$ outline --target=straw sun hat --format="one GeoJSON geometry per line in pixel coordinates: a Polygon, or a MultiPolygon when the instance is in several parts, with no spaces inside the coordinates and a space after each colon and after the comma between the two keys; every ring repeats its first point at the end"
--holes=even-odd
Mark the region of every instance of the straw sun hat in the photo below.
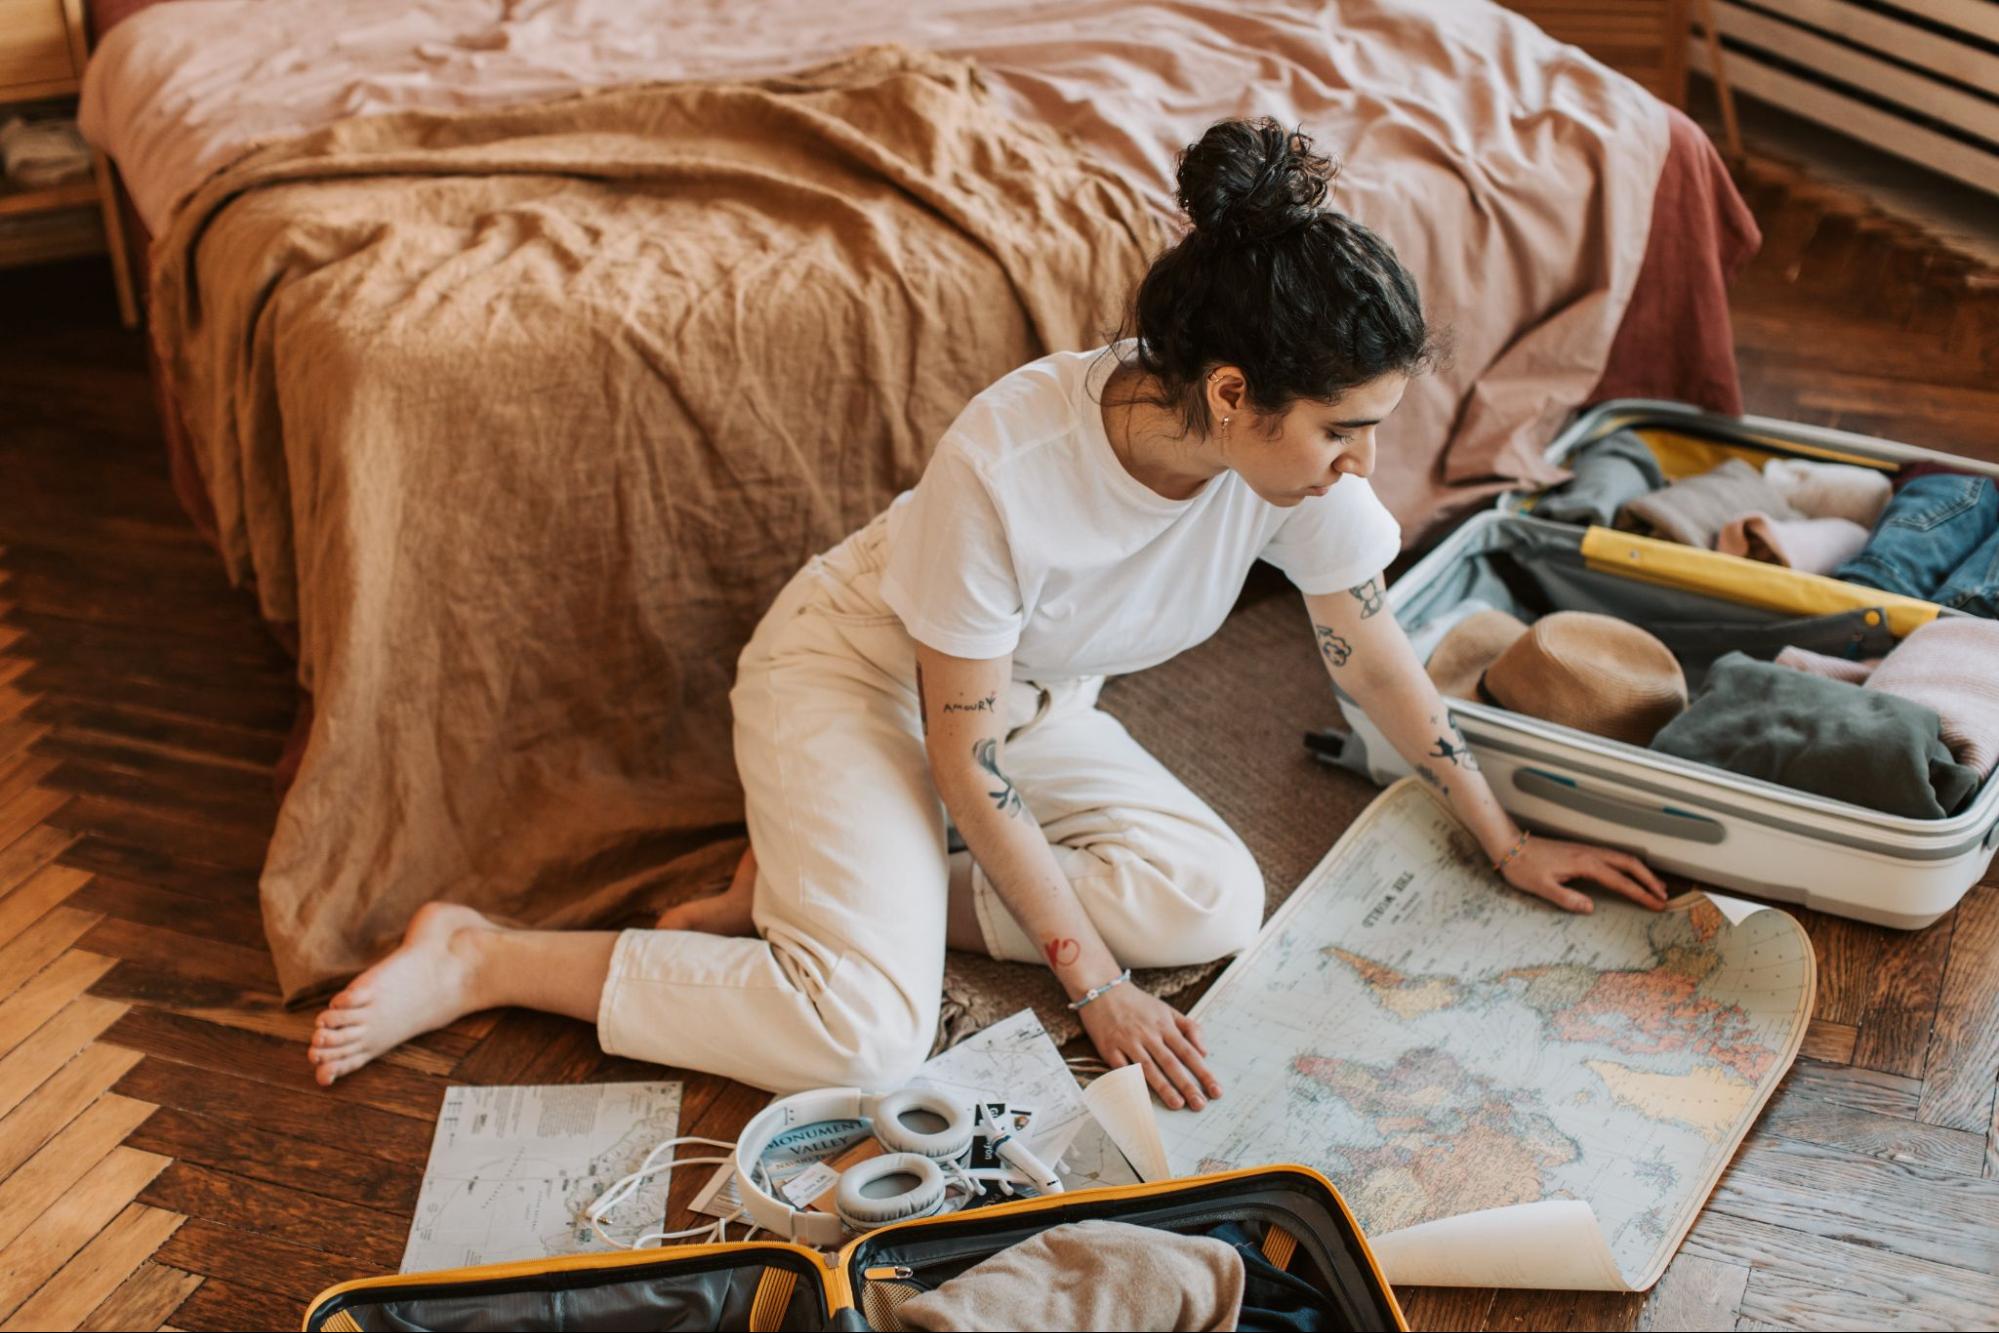
{"type": "Polygon", "coordinates": [[[1452,627],[1431,655],[1427,669],[1441,694],[1450,697],[1487,700],[1505,708],[1639,746],[1647,745],[1658,730],[1687,707],[1688,691],[1680,665],[1663,643],[1647,631],[1614,617],[1582,612],[1555,612],[1528,625],[1505,612],[1484,609],[1452,627]]]}

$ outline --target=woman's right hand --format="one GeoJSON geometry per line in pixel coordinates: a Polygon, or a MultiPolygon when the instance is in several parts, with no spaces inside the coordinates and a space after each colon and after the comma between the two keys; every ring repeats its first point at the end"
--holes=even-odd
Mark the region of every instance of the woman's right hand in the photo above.
{"type": "Polygon", "coordinates": [[[1180,1109],[1184,1104],[1197,1111],[1222,1094],[1220,1084],[1203,1063],[1207,1053],[1196,1021],[1134,984],[1127,982],[1111,988],[1076,1012],[1100,1057],[1113,1069],[1136,1063],[1143,1068],[1147,1084],[1169,1109],[1180,1109]]]}
{"type": "Polygon", "coordinates": [[[1569,912],[1586,914],[1593,911],[1593,900],[1569,885],[1583,879],[1611,890],[1652,911],[1662,911],[1669,896],[1666,884],[1640,858],[1619,850],[1551,838],[1530,837],[1502,870],[1502,877],[1515,888],[1545,900],[1569,912]]]}

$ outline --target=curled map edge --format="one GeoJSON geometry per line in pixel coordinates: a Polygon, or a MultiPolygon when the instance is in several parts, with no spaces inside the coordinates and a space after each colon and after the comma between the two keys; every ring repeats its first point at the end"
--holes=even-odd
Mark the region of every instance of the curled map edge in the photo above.
{"type": "Polygon", "coordinates": [[[1368,1243],[1385,1277],[1395,1286],[1480,1287],[1523,1287],[1546,1290],[1631,1291],[1616,1264],[1592,1206],[1580,1200],[1549,1199],[1449,1216],[1370,1238],[1368,1243]]]}

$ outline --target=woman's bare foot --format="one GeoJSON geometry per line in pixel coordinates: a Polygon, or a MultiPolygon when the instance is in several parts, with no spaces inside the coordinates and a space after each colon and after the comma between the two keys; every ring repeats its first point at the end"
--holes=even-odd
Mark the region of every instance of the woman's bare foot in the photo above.
{"type": "Polygon", "coordinates": [[[481,936],[506,929],[473,909],[457,904],[429,903],[416,912],[399,947],[337,994],[318,1018],[308,1055],[319,1083],[326,1086],[414,1036],[448,1025],[463,1015],[490,1006],[478,996],[476,959],[481,936]]]}
{"type": "Polygon", "coordinates": [[[747,937],[756,934],[752,914],[756,867],[753,850],[745,850],[726,891],[669,908],[657,921],[658,929],[695,931],[719,935],[747,937]]]}

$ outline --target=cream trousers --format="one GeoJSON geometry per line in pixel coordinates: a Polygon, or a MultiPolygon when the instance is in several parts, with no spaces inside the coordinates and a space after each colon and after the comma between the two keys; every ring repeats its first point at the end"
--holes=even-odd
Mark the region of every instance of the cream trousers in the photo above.
{"type": "MultiPolygon", "coordinates": [[[[758,871],[753,900],[758,938],[728,938],[687,931],[629,930],[619,937],[599,1006],[599,1037],[606,1052],[711,1072],[778,1092],[821,1086],[895,1087],[926,1058],[938,1029],[949,885],[969,882],[988,949],[996,957],[1040,964],[1042,958],[953,833],[929,771],[916,698],[914,643],[878,594],[887,527],[880,517],[799,572],[779,595],[742,654],[732,695],[736,752],[758,871]]],[[[1123,965],[1166,966],[1209,961],[1243,949],[1259,929],[1264,895],[1261,871],[1235,832],[1096,705],[1101,677],[1011,686],[1004,764],[1093,923],[1123,965]]]]}

